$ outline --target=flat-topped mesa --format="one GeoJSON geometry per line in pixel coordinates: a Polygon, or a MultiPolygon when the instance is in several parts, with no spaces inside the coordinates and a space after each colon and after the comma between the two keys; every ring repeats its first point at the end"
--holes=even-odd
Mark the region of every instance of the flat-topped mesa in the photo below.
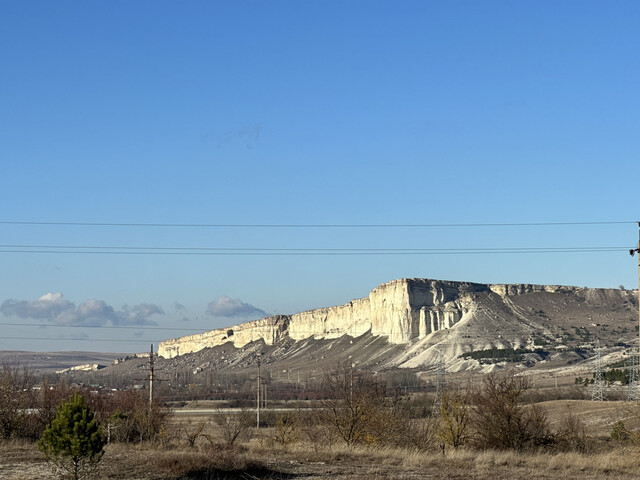
{"type": "Polygon", "coordinates": [[[245,323],[232,327],[220,329],[161,342],[158,349],[161,356],[169,358],[229,342],[239,348],[253,341],[263,340],[267,344],[272,344],[287,336],[295,340],[302,340],[310,337],[328,339],[348,335],[356,337],[368,332],[375,336],[386,337],[390,343],[401,344],[422,338],[436,331],[450,328],[462,320],[464,316],[473,312],[475,307],[472,295],[476,293],[496,294],[502,297],[537,292],[550,292],[569,291],[578,287],[531,285],[489,285],[466,282],[446,281],[427,279],[400,279],[382,284],[371,291],[368,297],[354,300],[344,305],[315,309],[291,315],[279,315],[245,323]]]}
{"type": "Polygon", "coordinates": [[[336,338],[344,335],[359,336],[370,331],[373,335],[387,337],[390,343],[401,344],[451,326],[460,321],[467,310],[468,303],[463,298],[466,293],[489,290],[486,285],[425,279],[401,279],[385,283],[372,290],[368,297],[354,300],[344,305],[315,309],[291,315],[280,315],[244,323],[233,327],[217,329],[202,333],[169,340],[161,342],[158,349],[161,356],[169,358],[229,342],[239,348],[253,341],[262,340],[267,344],[272,344],[287,336],[295,340],[301,340],[309,337],[322,338],[336,338]]]}

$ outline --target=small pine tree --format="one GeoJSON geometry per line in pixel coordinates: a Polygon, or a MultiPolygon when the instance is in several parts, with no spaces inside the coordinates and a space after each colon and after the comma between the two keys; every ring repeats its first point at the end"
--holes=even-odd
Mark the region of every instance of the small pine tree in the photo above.
{"type": "Polygon", "coordinates": [[[78,480],[90,478],[97,473],[98,464],[104,453],[105,439],[92,411],[85,404],[85,398],[76,392],[69,400],[63,402],[58,406],[55,418],[47,427],[38,443],[38,447],[45,455],[63,474],[63,478],[78,480]]]}

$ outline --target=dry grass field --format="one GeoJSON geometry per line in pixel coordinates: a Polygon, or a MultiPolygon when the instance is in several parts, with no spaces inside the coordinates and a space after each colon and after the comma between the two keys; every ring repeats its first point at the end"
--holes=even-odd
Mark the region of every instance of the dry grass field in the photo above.
{"type": "MultiPolygon", "coordinates": [[[[544,479],[640,479],[640,450],[636,447],[622,447],[598,453],[585,454],[573,453],[556,454],[461,450],[448,452],[444,455],[438,452],[424,452],[385,448],[336,448],[318,451],[299,445],[289,449],[252,442],[249,446],[223,451],[216,451],[201,445],[193,449],[183,448],[162,449],[148,446],[110,445],[101,464],[100,479],[133,480],[285,479],[302,478],[309,480],[331,479],[354,480],[404,480],[424,478],[445,479],[508,479],[521,478],[544,479]]],[[[55,477],[33,444],[3,444],[0,450],[0,478],[8,480],[48,480],[55,477]]]]}
{"type": "MultiPolygon", "coordinates": [[[[609,439],[611,425],[621,419],[630,423],[637,414],[623,402],[599,402],[568,400],[557,400],[539,404],[546,410],[551,425],[570,414],[581,418],[592,441],[588,452],[553,453],[544,451],[520,453],[512,451],[481,451],[470,449],[448,449],[444,454],[437,448],[422,450],[371,446],[313,445],[303,440],[284,446],[274,441],[274,428],[265,428],[252,432],[252,438],[232,447],[223,446],[218,426],[211,415],[174,415],[168,428],[171,433],[164,441],[157,444],[109,444],[101,464],[99,479],[127,480],[292,479],[298,478],[310,480],[329,479],[355,480],[466,479],[601,479],[605,478],[626,479],[640,478],[640,446],[633,443],[620,444],[609,439]],[[188,434],[198,431],[200,424],[202,429],[195,440],[193,447],[189,447],[188,434]]],[[[0,478],[4,480],[47,480],[55,478],[43,456],[32,443],[0,442],[0,478]]]]}

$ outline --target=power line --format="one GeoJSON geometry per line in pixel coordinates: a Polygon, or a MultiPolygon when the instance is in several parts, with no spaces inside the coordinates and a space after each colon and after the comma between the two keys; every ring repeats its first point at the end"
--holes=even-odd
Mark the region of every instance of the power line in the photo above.
{"type": "Polygon", "coordinates": [[[322,247],[292,248],[286,247],[282,248],[244,247],[205,247],[145,246],[101,245],[40,245],[18,244],[0,244],[0,248],[51,249],[90,249],[148,251],[220,251],[224,252],[228,251],[285,252],[335,252],[361,252],[369,252],[422,251],[433,252],[450,251],[454,252],[461,251],[509,251],[532,250],[539,251],[554,250],[612,250],[628,250],[628,246],[587,246],[581,247],[575,246],[553,247],[478,247],[456,248],[411,248],[407,247],[399,248],[370,247],[362,248],[344,248],[334,247],[330,248],[322,247]]]}
{"type": "Polygon", "coordinates": [[[0,245],[0,253],[45,254],[102,255],[146,255],[193,256],[391,256],[414,255],[449,255],[516,254],[563,253],[588,253],[629,251],[629,247],[613,246],[569,247],[514,247],[492,248],[430,248],[278,248],[246,248],[224,247],[156,247],[94,246],[48,246],[26,245],[0,245]]]}
{"type": "Polygon", "coordinates": [[[132,223],[106,222],[55,222],[33,221],[0,221],[0,224],[9,225],[54,226],[120,227],[161,228],[445,228],[486,227],[515,227],[568,226],[606,225],[625,224],[637,224],[637,221],[597,221],[575,222],[526,222],[504,223],[497,222],[491,223],[435,223],[413,224],[357,224],[339,223],[317,224],[297,224],[279,223],[267,224],[237,223],[132,223]]]}
{"type": "Polygon", "coordinates": [[[209,328],[184,328],[168,327],[146,326],[145,325],[137,326],[109,325],[104,326],[98,325],[81,325],[75,324],[73,325],[57,324],[27,323],[0,323],[0,326],[38,327],[48,327],[71,328],[87,328],[110,329],[123,329],[146,330],[180,331],[195,331],[199,332],[202,331],[204,332],[212,330],[209,328]]]}
{"type": "Polygon", "coordinates": [[[151,343],[157,340],[139,339],[109,339],[87,338],[70,338],[48,337],[24,337],[2,336],[2,340],[32,340],[55,341],[73,341],[96,342],[117,342],[140,343],[151,343]]]}

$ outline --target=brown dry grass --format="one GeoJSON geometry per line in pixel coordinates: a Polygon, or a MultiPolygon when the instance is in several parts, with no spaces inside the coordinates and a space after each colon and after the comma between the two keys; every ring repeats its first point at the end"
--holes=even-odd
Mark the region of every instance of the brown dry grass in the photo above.
{"type": "MultiPolygon", "coordinates": [[[[267,479],[272,480],[289,478],[359,480],[437,478],[505,479],[522,478],[563,479],[578,478],[589,480],[607,478],[626,479],[640,479],[640,447],[622,447],[588,455],[576,453],[522,453],[495,451],[452,450],[445,454],[393,448],[336,447],[318,451],[302,443],[284,449],[255,440],[246,447],[231,449],[220,448],[216,450],[202,445],[194,449],[185,447],[166,449],[155,448],[149,445],[110,445],[103,459],[100,478],[118,480],[152,480],[267,479]]],[[[43,480],[52,478],[41,455],[33,444],[3,443],[0,447],[0,478],[8,480],[43,480]]]]}
{"type": "MultiPolygon", "coordinates": [[[[610,478],[623,479],[640,479],[640,446],[618,444],[607,439],[612,421],[623,418],[625,422],[635,415],[627,413],[628,407],[614,402],[556,401],[542,403],[553,422],[559,421],[569,413],[579,416],[588,423],[588,433],[597,437],[589,454],[536,452],[520,453],[505,451],[448,450],[445,455],[435,448],[428,451],[386,447],[312,445],[301,441],[284,447],[273,440],[270,429],[262,429],[254,434],[252,440],[234,448],[223,447],[218,427],[210,417],[174,418],[168,429],[170,434],[161,445],[112,444],[108,446],[101,467],[101,480],[202,480],[218,479],[267,480],[302,478],[309,480],[331,479],[346,480],[477,479],[537,479],[566,480],[574,478],[585,480],[610,478]],[[207,424],[191,449],[185,432],[194,430],[202,420],[207,424]]],[[[0,480],[49,480],[53,478],[44,459],[33,443],[3,442],[0,446],[0,480]]]]}

